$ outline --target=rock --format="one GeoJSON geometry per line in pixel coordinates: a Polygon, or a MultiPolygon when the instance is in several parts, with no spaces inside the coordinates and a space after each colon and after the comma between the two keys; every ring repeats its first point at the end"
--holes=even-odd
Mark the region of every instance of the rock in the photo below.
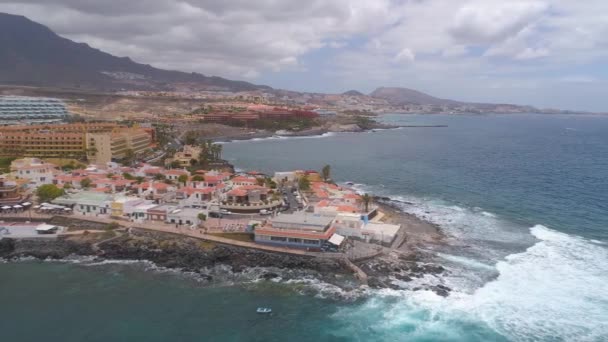
{"type": "Polygon", "coordinates": [[[262,278],[266,280],[275,279],[273,278],[277,278],[280,276],[277,273],[269,272],[262,274],[261,277],[262,278]]]}
{"type": "Polygon", "coordinates": [[[447,297],[449,294],[451,290],[450,288],[440,284],[441,285],[431,286],[430,289],[438,295],[443,297],[447,297]]]}

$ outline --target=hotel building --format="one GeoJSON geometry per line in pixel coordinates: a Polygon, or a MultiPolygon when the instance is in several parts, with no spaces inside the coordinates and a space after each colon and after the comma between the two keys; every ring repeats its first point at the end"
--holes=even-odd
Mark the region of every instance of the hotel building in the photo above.
{"type": "Polygon", "coordinates": [[[97,163],[103,163],[124,157],[127,150],[131,149],[136,154],[146,151],[151,143],[151,136],[144,130],[136,128],[129,128],[110,123],[85,123],[83,124],[61,124],[0,127],[0,156],[51,158],[77,158],[88,157],[90,161],[97,163]]]}

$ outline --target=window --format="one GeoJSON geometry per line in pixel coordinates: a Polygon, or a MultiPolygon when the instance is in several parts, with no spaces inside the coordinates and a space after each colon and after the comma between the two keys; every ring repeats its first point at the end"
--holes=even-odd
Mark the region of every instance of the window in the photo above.
{"type": "Polygon", "coordinates": [[[302,239],[296,238],[289,238],[288,241],[292,243],[296,243],[300,244],[302,243],[302,239]]]}
{"type": "Polygon", "coordinates": [[[270,240],[273,241],[279,241],[283,242],[287,241],[287,238],[283,237],[279,237],[271,236],[270,240]]]}
{"type": "Polygon", "coordinates": [[[313,245],[318,245],[319,243],[319,241],[317,240],[308,240],[307,239],[303,240],[304,242],[304,244],[313,245]]]}

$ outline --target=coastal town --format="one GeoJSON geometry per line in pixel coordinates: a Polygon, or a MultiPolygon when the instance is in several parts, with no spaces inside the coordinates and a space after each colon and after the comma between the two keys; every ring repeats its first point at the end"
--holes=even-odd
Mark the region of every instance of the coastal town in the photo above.
{"type": "MultiPolygon", "coordinates": [[[[404,219],[396,210],[367,194],[359,193],[348,184],[336,184],[331,177],[331,166],[327,165],[320,170],[300,170],[278,171],[269,174],[253,170],[239,172],[222,157],[223,146],[194,130],[182,130],[173,126],[154,124],[146,121],[125,123],[86,120],[72,123],[70,115],[58,100],[15,97],[0,98],[0,111],[21,113],[19,122],[5,114],[5,126],[0,127],[0,148],[4,173],[0,179],[0,239],[15,241],[52,240],[85,242],[97,245],[144,231],[196,239],[220,245],[270,253],[338,262],[364,284],[368,284],[368,275],[355,263],[395,252],[401,255],[411,251],[405,242],[419,238],[407,232],[418,224],[412,218],[404,219]],[[25,113],[34,113],[24,122],[25,113]]],[[[212,122],[237,121],[265,123],[315,118],[317,114],[311,111],[273,109],[252,114],[232,113],[216,113],[207,116],[212,122]]],[[[12,251],[8,256],[18,256],[20,252],[12,251]]]]}

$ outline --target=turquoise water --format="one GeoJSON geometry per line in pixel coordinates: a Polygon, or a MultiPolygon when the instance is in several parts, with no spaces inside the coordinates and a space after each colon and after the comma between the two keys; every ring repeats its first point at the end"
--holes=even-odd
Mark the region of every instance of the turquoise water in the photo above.
{"type": "Polygon", "coordinates": [[[91,266],[86,263],[47,263],[29,262],[0,264],[0,333],[9,341],[168,341],[516,341],[603,341],[608,339],[608,219],[608,117],[519,115],[515,116],[384,116],[385,121],[407,124],[447,124],[448,128],[408,128],[359,134],[335,134],[320,138],[271,139],[225,144],[223,153],[239,167],[264,171],[319,168],[331,163],[335,180],[355,182],[358,189],[402,201],[402,209],[438,223],[448,237],[449,245],[433,250],[450,272],[437,280],[455,290],[447,299],[426,291],[392,290],[372,291],[366,296],[351,300],[333,300],[349,296],[328,285],[314,281],[279,283],[263,282],[234,285],[224,282],[209,286],[185,275],[151,269],[147,264],[120,264],[91,266]],[[263,318],[253,312],[257,306],[272,306],[276,315],[263,318]]]}

